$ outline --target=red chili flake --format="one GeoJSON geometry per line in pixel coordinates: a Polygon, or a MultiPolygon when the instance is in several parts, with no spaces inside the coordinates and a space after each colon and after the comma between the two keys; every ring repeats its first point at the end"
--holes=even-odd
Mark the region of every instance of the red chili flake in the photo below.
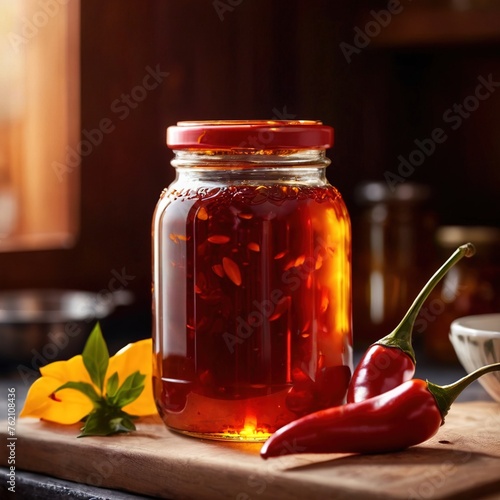
{"type": "Polygon", "coordinates": [[[260,252],[260,246],[259,244],[254,242],[249,242],[247,246],[249,250],[256,252],[260,252]]]}
{"type": "Polygon", "coordinates": [[[213,235],[207,238],[207,239],[210,243],[219,244],[224,244],[230,241],[230,237],[225,235],[213,235]]]}
{"type": "Polygon", "coordinates": [[[312,284],[312,274],[309,274],[306,281],[306,288],[309,289],[311,288],[312,284]]]}
{"type": "Polygon", "coordinates": [[[305,259],[305,255],[301,255],[295,259],[293,259],[286,264],[284,268],[284,270],[287,270],[293,267],[298,267],[304,263],[305,259]]]}
{"type": "Polygon", "coordinates": [[[269,321],[272,321],[277,319],[288,309],[291,302],[291,297],[289,296],[285,296],[278,301],[274,310],[273,314],[269,317],[269,321]]]}
{"type": "Polygon", "coordinates": [[[303,264],[305,260],[305,255],[300,255],[295,261],[295,267],[297,267],[303,264]]]}
{"type": "Polygon", "coordinates": [[[234,284],[238,286],[242,284],[241,273],[239,267],[233,260],[225,256],[222,260],[222,265],[225,272],[228,277],[234,284]]]}
{"type": "Polygon", "coordinates": [[[184,241],[190,240],[189,239],[189,237],[184,235],[174,233],[170,233],[169,237],[175,244],[179,243],[179,240],[184,241]]]}
{"type": "Polygon", "coordinates": [[[212,266],[212,268],[213,272],[218,276],[222,278],[223,277],[225,276],[224,270],[222,265],[218,264],[216,264],[212,266]]]}
{"type": "Polygon", "coordinates": [[[325,364],[325,355],[320,351],[318,354],[317,363],[317,367],[316,371],[317,373],[324,368],[325,364]]]}
{"type": "Polygon", "coordinates": [[[203,207],[202,207],[198,210],[197,214],[197,218],[201,220],[206,220],[208,219],[208,215],[207,210],[203,207]]]}
{"type": "Polygon", "coordinates": [[[287,251],[283,251],[281,252],[280,252],[273,257],[275,258],[273,259],[278,260],[285,256],[286,252],[287,251]]]}
{"type": "Polygon", "coordinates": [[[323,264],[323,257],[322,255],[318,255],[315,265],[315,270],[317,270],[321,268],[323,264]]]}
{"type": "Polygon", "coordinates": [[[326,311],[329,305],[329,300],[328,293],[327,289],[323,289],[322,292],[321,296],[320,311],[322,313],[326,311]]]}

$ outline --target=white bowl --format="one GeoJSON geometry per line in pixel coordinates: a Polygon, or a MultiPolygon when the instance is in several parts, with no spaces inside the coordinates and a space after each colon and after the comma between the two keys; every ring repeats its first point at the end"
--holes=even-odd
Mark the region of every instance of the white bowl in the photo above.
{"type": "MultiPolygon", "coordinates": [[[[454,348],[458,358],[465,370],[469,373],[485,365],[500,362],[500,313],[462,317],[452,322],[450,328],[450,340],[454,348]]],[[[500,403],[500,371],[484,375],[478,379],[481,384],[491,397],[500,403]]]]}

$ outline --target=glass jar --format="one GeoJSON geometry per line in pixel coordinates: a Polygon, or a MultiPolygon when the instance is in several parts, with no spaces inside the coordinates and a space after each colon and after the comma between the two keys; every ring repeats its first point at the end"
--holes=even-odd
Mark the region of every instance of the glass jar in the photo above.
{"type": "MultiPolygon", "coordinates": [[[[426,185],[407,182],[398,185],[392,190],[386,182],[367,181],[357,185],[355,189],[355,199],[360,210],[359,216],[353,219],[354,245],[358,250],[353,257],[354,294],[353,301],[354,322],[353,327],[359,345],[368,345],[387,335],[398,325],[423,286],[433,273],[434,255],[429,250],[429,242],[433,238],[437,217],[432,209],[430,188],[426,185]]],[[[417,344],[419,339],[414,340],[417,344]]]]}
{"type": "Polygon", "coordinates": [[[350,234],[349,216],[341,196],[326,180],[325,169],[330,162],[324,152],[332,143],[333,130],[320,122],[304,121],[211,121],[205,122],[181,122],[167,130],[167,143],[175,152],[176,179],[161,195],[154,215],[153,232],[154,391],[160,414],[168,428],[188,434],[222,440],[263,441],[280,427],[306,413],[343,402],[352,369],[350,234]]]}
{"type": "Polygon", "coordinates": [[[465,316],[500,312],[500,229],[495,227],[481,226],[442,226],[436,232],[436,240],[439,255],[441,260],[448,258],[457,247],[467,242],[473,243],[477,252],[470,258],[461,259],[445,276],[432,292],[429,298],[423,306],[415,323],[415,331],[424,335],[425,352],[428,358],[441,363],[458,364],[457,356],[449,339],[451,321],[465,316]]]}

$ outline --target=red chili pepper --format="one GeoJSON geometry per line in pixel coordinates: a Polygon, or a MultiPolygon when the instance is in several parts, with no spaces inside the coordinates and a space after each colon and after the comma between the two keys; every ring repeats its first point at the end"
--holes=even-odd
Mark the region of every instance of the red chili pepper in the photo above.
{"type": "Polygon", "coordinates": [[[451,267],[463,257],[471,257],[475,252],[475,248],[470,242],[459,247],[436,272],[421,291],[398,326],[388,335],[371,345],[361,359],[354,372],[348,388],[347,403],[359,402],[386,392],[411,379],[415,372],[416,359],[412,345],[412,332],[415,321],[423,304],[433,289],[451,267]]]}
{"type": "Polygon", "coordinates": [[[400,451],[428,440],[438,431],[453,402],[465,387],[485,373],[500,370],[500,362],[480,368],[451,385],[440,386],[417,379],[410,380],[385,393],[365,401],[334,407],[307,415],[281,428],[264,443],[260,453],[264,459],[294,453],[355,453],[368,454],[400,451]]]}

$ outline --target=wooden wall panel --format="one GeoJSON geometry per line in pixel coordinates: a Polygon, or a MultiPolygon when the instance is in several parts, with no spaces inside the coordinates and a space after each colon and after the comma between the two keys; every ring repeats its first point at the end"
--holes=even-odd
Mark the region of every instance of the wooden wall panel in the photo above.
{"type": "MultiPolygon", "coordinates": [[[[124,270],[133,278],[128,285],[138,298],[132,309],[148,317],[150,304],[150,220],[161,189],[174,177],[169,162],[171,155],[164,143],[166,127],[182,119],[271,118],[276,110],[304,118],[320,119],[336,127],[336,146],[330,154],[334,161],[329,178],[341,189],[354,216],[357,210],[352,195],[355,184],[364,179],[383,180],[384,171],[396,167],[397,156],[408,149],[414,140],[434,127],[435,119],[442,114],[442,108],[469,91],[470,78],[492,71],[498,78],[499,60],[494,45],[488,54],[461,47],[399,48],[370,46],[348,64],[339,47],[340,42],[351,40],[357,23],[355,3],[343,6],[324,0],[307,2],[254,0],[240,2],[225,11],[222,20],[211,0],[126,0],[86,0],[82,2],[81,77],[81,138],[95,137],[92,151],[83,158],[81,173],[81,232],[73,249],[0,254],[0,282],[3,289],[36,286],[74,287],[99,291],[107,286],[113,272],[124,270]],[[142,93],[144,78],[151,72],[166,73],[155,88],[142,93]],[[480,66],[475,62],[479,53],[484,55],[480,66]],[[412,81],[411,71],[420,78],[412,81]]],[[[499,90],[462,130],[433,157],[413,179],[435,185],[444,220],[450,224],[477,221],[499,225],[498,152],[495,140],[498,123],[499,90]],[[452,208],[466,192],[474,195],[458,212],[452,208]],[[485,215],[483,194],[494,207],[485,215]]]]}

